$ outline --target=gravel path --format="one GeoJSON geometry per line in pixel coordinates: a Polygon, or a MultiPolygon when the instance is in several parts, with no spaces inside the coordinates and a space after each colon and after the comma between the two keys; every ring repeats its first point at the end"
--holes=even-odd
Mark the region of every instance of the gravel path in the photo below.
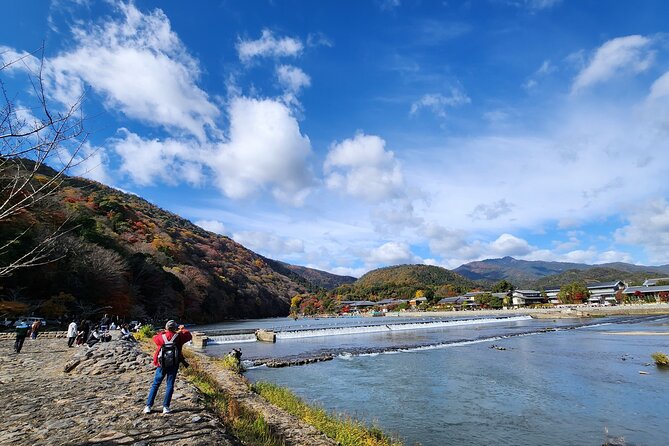
{"type": "Polygon", "coordinates": [[[38,339],[34,341],[27,339],[20,354],[13,353],[13,341],[0,341],[0,412],[3,416],[0,432],[0,445],[72,445],[80,446],[133,445],[138,446],[161,445],[179,446],[238,445],[237,441],[226,434],[224,426],[201,405],[197,390],[183,379],[178,377],[172,402],[172,413],[164,416],[160,413],[164,384],[160,390],[152,413],[145,416],[142,412],[153,374],[150,358],[133,344],[120,341],[99,344],[90,349],[86,347],[67,348],[65,339],[38,339]],[[63,372],[67,365],[69,373],[63,372]]]}

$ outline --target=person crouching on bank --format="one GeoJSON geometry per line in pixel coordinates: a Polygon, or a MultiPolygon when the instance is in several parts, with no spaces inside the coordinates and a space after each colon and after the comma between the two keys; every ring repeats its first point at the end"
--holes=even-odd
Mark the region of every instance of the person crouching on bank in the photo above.
{"type": "Polygon", "coordinates": [[[163,403],[163,414],[167,414],[171,412],[170,405],[179,365],[183,361],[182,350],[183,345],[191,340],[192,336],[189,331],[185,329],[183,325],[178,326],[174,320],[169,320],[165,326],[165,330],[162,330],[152,338],[157,347],[154,354],[153,363],[157,368],[154,377],[143,412],[146,414],[150,413],[158,390],[163,380],[167,378],[165,393],[163,403]]]}

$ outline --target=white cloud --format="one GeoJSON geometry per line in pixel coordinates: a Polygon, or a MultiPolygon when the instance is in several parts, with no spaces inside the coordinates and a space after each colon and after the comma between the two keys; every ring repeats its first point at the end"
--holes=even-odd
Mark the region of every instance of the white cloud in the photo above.
{"type": "Polygon", "coordinates": [[[537,10],[548,9],[558,5],[563,1],[561,0],[525,0],[526,5],[533,10],[537,10]]]}
{"type": "Polygon", "coordinates": [[[380,5],[381,10],[386,11],[390,11],[395,9],[401,6],[401,0],[380,0],[379,7],[380,5]]]}
{"type": "Polygon", "coordinates": [[[505,199],[501,199],[490,204],[480,204],[476,206],[470,215],[474,219],[483,220],[481,219],[492,220],[499,218],[501,216],[511,213],[514,206],[512,203],[508,203],[505,199]]]}
{"type": "Polygon", "coordinates": [[[25,51],[18,51],[12,48],[6,46],[0,45],[0,67],[3,73],[8,73],[17,70],[27,70],[35,74],[39,70],[40,60],[32,54],[25,51]]]}
{"type": "Polygon", "coordinates": [[[371,264],[391,265],[411,263],[422,263],[421,259],[412,253],[409,244],[402,242],[388,242],[372,250],[367,257],[366,261],[371,264]]]}
{"type": "Polygon", "coordinates": [[[576,77],[572,86],[572,93],[575,94],[586,88],[609,79],[614,76],[625,72],[635,74],[647,70],[652,64],[655,53],[648,48],[652,42],[649,38],[638,35],[631,35],[624,37],[619,37],[608,41],[598,48],[589,63],[576,77]]]}
{"type": "Polygon", "coordinates": [[[392,151],[385,151],[385,141],[378,136],[359,133],[354,137],[331,145],[324,166],[327,186],[332,189],[342,190],[351,195],[372,202],[382,201],[403,196],[404,182],[400,167],[392,151]]]}
{"type": "Polygon", "coordinates": [[[441,94],[426,94],[416,101],[411,105],[410,114],[413,115],[417,114],[422,108],[427,108],[440,118],[445,118],[447,114],[446,111],[447,107],[455,107],[470,103],[471,99],[463,92],[457,88],[452,88],[449,96],[445,96],[441,94]]]}
{"type": "Polygon", "coordinates": [[[664,199],[658,199],[636,209],[628,215],[629,224],[617,230],[614,235],[616,241],[620,243],[642,246],[647,253],[649,258],[653,262],[669,263],[669,203],[664,199]]]}
{"type": "Polygon", "coordinates": [[[377,231],[381,233],[396,233],[408,228],[415,228],[423,223],[423,219],[417,216],[413,205],[409,199],[396,199],[376,208],[371,211],[371,219],[377,231]]]}
{"type": "Polygon", "coordinates": [[[222,235],[225,235],[227,231],[226,230],[225,225],[221,222],[217,220],[199,220],[194,222],[194,224],[208,231],[222,235]]]}
{"type": "Polygon", "coordinates": [[[98,25],[81,25],[73,30],[76,44],[72,49],[46,61],[46,79],[52,95],[65,104],[73,103],[83,92],[85,83],[102,96],[108,109],[121,112],[130,118],[197,136],[202,141],[206,139],[206,127],[215,127],[215,120],[219,113],[217,107],[210,102],[207,94],[196,85],[200,72],[198,63],[188,52],[178,37],[171,29],[170,22],[163,12],[157,9],[148,14],[143,14],[132,4],[121,4],[117,7],[123,16],[119,21],[111,20],[98,25]]]}
{"type": "Polygon", "coordinates": [[[72,157],[73,167],[70,173],[79,176],[94,180],[107,185],[112,185],[112,180],[108,166],[109,160],[104,148],[91,146],[87,141],[80,148],[72,157]]]}
{"type": "Polygon", "coordinates": [[[285,89],[291,93],[297,94],[302,88],[310,86],[311,82],[310,77],[305,73],[300,68],[288,65],[281,65],[277,67],[277,75],[279,82],[282,86],[285,89]]]}
{"type": "Polygon", "coordinates": [[[301,134],[298,123],[289,108],[282,103],[275,100],[238,97],[232,100],[229,110],[230,124],[229,141],[219,144],[207,162],[216,175],[215,182],[226,195],[235,199],[244,198],[264,189],[269,189],[277,200],[294,205],[301,205],[308,194],[313,180],[307,161],[311,154],[311,146],[309,138],[301,134]]]}
{"type": "Polygon", "coordinates": [[[243,231],[233,233],[232,237],[235,241],[256,252],[266,256],[284,256],[292,254],[304,252],[304,245],[301,240],[293,238],[283,238],[271,233],[258,231],[243,231]]]}
{"type": "Polygon", "coordinates": [[[504,233],[498,237],[495,241],[491,242],[489,248],[492,254],[497,257],[512,256],[521,256],[529,254],[533,249],[526,240],[516,237],[510,234],[504,233]]]}
{"type": "Polygon", "coordinates": [[[650,100],[654,100],[665,97],[669,95],[669,71],[665,73],[654,82],[651,87],[649,97],[650,100]]]}
{"type": "Polygon", "coordinates": [[[261,34],[260,38],[256,40],[246,40],[239,38],[237,45],[237,49],[239,57],[242,62],[248,62],[257,57],[292,57],[299,56],[303,50],[304,46],[300,39],[289,37],[276,38],[271,30],[264,29],[261,34]]]}
{"type": "Polygon", "coordinates": [[[526,90],[533,90],[538,85],[540,80],[548,76],[554,72],[557,68],[548,60],[544,60],[541,65],[533,74],[523,85],[526,90]]]}
{"type": "Polygon", "coordinates": [[[183,180],[193,185],[199,185],[204,179],[203,174],[199,160],[202,156],[202,148],[193,141],[170,139],[161,140],[157,139],[146,139],[125,129],[119,129],[120,137],[109,139],[110,145],[121,159],[120,171],[130,176],[135,183],[141,185],[153,185],[157,179],[173,185],[183,180]]]}

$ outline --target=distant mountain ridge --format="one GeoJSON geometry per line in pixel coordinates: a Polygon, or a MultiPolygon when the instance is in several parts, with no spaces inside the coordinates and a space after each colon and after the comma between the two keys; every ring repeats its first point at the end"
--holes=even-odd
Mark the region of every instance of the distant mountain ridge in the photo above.
{"type": "Polygon", "coordinates": [[[311,288],[322,288],[328,290],[333,289],[341,285],[354,283],[357,279],[355,277],[349,276],[343,276],[316,269],[290,264],[275,260],[265,259],[274,269],[289,277],[293,278],[299,282],[302,281],[311,288]]]}
{"type": "MultiPolygon", "coordinates": [[[[640,277],[645,276],[656,277],[660,275],[669,275],[669,265],[653,266],[636,265],[620,262],[616,262],[594,265],[579,263],[549,261],[535,261],[519,260],[509,256],[502,258],[471,262],[458,267],[454,271],[469,279],[489,283],[495,282],[504,279],[518,286],[531,286],[538,284],[552,282],[544,278],[563,274],[569,271],[586,271],[583,275],[570,274],[575,277],[588,277],[587,271],[594,269],[598,271],[592,276],[614,277],[617,272],[640,277]]],[[[557,283],[564,279],[556,278],[553,282],[557,283]]]]}

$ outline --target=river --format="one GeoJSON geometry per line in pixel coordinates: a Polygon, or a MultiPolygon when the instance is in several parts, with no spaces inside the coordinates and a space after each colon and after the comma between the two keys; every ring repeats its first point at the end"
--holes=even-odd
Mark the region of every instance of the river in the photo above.
{"type": "Polygon", "coordinates": [[[252,367],[245,375],[252,381],[270,381],[289,388],[306,400],[378,425],[385,431],[400,438],[408,445],[438,446],[449,445],[599,445],[619,437],[627,445],[663,445],[669,443],[669,372],[655,367],[649,355],[656,351],[669,352],[669,317],[624,317],[582,320],[534,320],[525,316],[513,315],[507,318],[483,318],[459,320],[382,318],[302,320],[274,319],[223,324],[208,328],[271,328],[282,331],[274,344],[222,338],[221,344],[207,347],[207,353],[215,356],[223,354],[234,346],[243,348],[245,360],[331,354],[336,359],[304,366],[283,368],[252,367]]]}

